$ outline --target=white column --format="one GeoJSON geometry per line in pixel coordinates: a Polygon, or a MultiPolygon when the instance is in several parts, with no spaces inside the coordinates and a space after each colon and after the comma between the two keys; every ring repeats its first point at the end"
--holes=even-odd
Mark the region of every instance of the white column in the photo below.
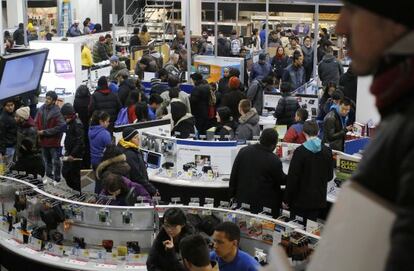
{"type": "Polygon", "coordinates": [[[370,87],[373,80],[373,76],[365,76],[363,77],[358,77],[357,92],[357,100],[356,121],[364,124],[370,121],[374,124],[378,124],[381,119],[378,111],[375,104],[375,98],[370,92],[370,87]]]}
{"type": "Polygon", "coordinates": [[[7,16],[8,20],[7,25],[8,28],[17,28],[19,23],[23,23],[24,18],[23,7],[23,1],[19,0],[7,0],[6,4],[7,6],[7,16]]]}
{"type": "Polygon", "coordinates": [[[185,25],[187,29],[187,27],[185,17],[186,19],[187,2],[191,3],[190,4],[190,25],[189,29],[190,29],[192,35],[201,35],[202,30],[201,23],[201,11],[202,7],[201,4],[201,0],[194,0],[188,1],[182,0],[181,3],[181,7],[182,25],[185,25]]]}
{"type": "MultiPolygon", "coordinates": [[[[99,3],[99,0],[72,0],[71,3],[72,3],[73,15],[73,16],[77,17],[72,19],[78,19],[80,22],[82,24],[84,20],[88,17],[91,18],[91,22],[94,23],[102,23],[99,14],[101,7],[99,3]]],[[[83,29],[83,25],[82,25],[81,25],[81,29],[83,29]]]]}

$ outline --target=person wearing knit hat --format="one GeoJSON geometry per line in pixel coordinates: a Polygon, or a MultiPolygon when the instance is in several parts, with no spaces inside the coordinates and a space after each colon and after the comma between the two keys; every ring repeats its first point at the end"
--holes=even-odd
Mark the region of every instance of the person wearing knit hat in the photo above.
{"type": "Polygon", "coordinates": [[[112,67],[110,72],[109,79],[111,81],[116,81],[120,71],[125,70],[128,72],[127,76],[129,76],[129,72],[125,64],[125,63],[120,62],[119,58],[116,56],[112,56],[110,59],[110,63],[111,67],[112,67]]]}
{"type": "Polygon", "coordinates": [[[138,130],[131,127],[128,127],[123,130],[122,134],[123,138],[119,140],[118,146],[122,151],[126,157],[126,161],[131,169],[130,171],[131,181],[138,183],[144,187],[148,192],[152,196],[159,195],[157,190],[149,181],[147,170],[143,156],[143,155],[139,148],[140,142],[139,134],[138,130]]]}
{"type": "MultiPolygon", "coordinates": [[[[360,196],[373,199],[382,206],[392,206],[393,214],[392,221],[377,215],[367,209],[361,208],[357,212],[372,225],[386,225],[385,234],[378,234],[373,237],[360,239],[350,238],[340,245],[336,251],[331,249],[333,255],[347,255],[354,248],[362,245],[368,249],[373,248],[381,253],[387,254],[378,266],[378,259],[369,259],[374,264],[376,270],[414,270],[414,264],[412,257],[414,250],[412,243],[414,239],[414,184],[413,180],[414,172],[413,162],[414,146],[413,142],[414,134],[413,116],[414,100],[414,21],[412,17],[413,1],[361,1],[351,0],[344,2],[336,27],[336,34],[347,38],[348,55],[352,61],[352,71],[356,76],[373,75],[370,91],[375,97],[376,105],[381,117],[367,116],[368,118],[381,120],[375,134],[367,147],[356,171],[352,177],[350,186],[355,190],[364,191],[360,196]],[[384,245],[378,246],[378,240],[384,245]]],[[[361,262],[349,257],[342,258],[347,270],[361,269],[361,262]]],[[[350,213],[346,218],[343,212],[334,207],[331,211],[330,218],[340,215],[345,223],[355,223],[350,213]]],[[[335,231],[335,224],[324,228],[324,233],[331,232],[331,236],[342,234],[347,225],[343,225],[340,230],[335,231]]],[[[335,203],[343,207],[349,203],[345,201],[335,203]]],[[[377,111],[365,104],[367,112],[377,111]]],[[[335,263],[325,269],[337,269],[335,263]]],[[[368,259],[364,258],[364,265],[369,266],[368,259]]],[[[324,240],[327,244],[333,240],[324,240]]]]}
{"type": "Polygon", "coordinates": [[[68,186],[75,190],[80,192],[81,190],[80,180],[81,160],[84,154],[85,143],[84,142],[84,132],[82,123],[76,114],[73,107],[70,103],[66,103],[61,107],[61,112],[65,119],[67,125],[66,126],[65,134],[66,134],[64,142],[65,154],[62,170],[62,174],[68,186]]]}
{"type": "Polygon", "coordinates": [[[15,117],[20,118],[24,121],[27,121],[29,119],[30,115],[30,108],[28,107],[22,107],[18,109],[17,109],[15,113],[15,117]]]}
{"type": "Polygon", "coordinates": [[[29,107],[20,107],[15,113],[14,117],[16,122],[17,128],[16,143],[15,152],[15,156],[14,160],[21,158],[20,148],[23,140],[29,140],[36,143],[33,144],[33,150],[38,150],[37,141],[37,133],[34,120],[30,117],[30,111],[29,107]]]}
{"type": "Polygon", "coordinates": [[[240,116],[240,114],[238,108],[239,103],[241,100],[246,98],[245,94],[241,91],[240,90],[240,80],[236,76],[232,76],[229,80],[229,89],[231,89],[222,96],[222,100],[220,106],[226,106],[231,109],[232,114],[231,114],[234,120],[238,120],[240,116]]]}

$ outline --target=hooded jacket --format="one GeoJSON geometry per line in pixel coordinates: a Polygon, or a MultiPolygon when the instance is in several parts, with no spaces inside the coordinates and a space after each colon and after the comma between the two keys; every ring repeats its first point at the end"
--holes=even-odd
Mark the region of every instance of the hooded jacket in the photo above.
{"type": "Polygon", "coordinates": [[[273,151],[260,144],[256,144],[242,148],[237,155],[234,162],[231,173],[229,187],[230,197],[235,198],[239,204],[244,203],[250,204],[250,210],[254,213],[262,212],[264,207],[271,208],[274,215],[277,215],[281,206],[282,198],[281,185],[285,184],[286,180],[286,176],[283,172],[282,164],[280,160],[273,151]]]}
{"type": "Polygon", "coordinates": [[[132,79],[126,79],[120,83],[118,91],[118,96],[122,107],[125,107],[126,105],[127,100],[131,91],[135,91],[137,90],[134,82],[132,79]]]}
{"type": "Polygon", "coordinates": [[[75,158],[81,158],[83,157],[85,145],[84,140],[84,133],[83,126],[80,120],[75,115],[71,122],[67,124],[66,134],[64,143],[66,154],[64,155],[69,156],[71,156],[75,158]]]}
{"type": "Polygon", "coordinates": [[[291,64],[283,71],[282,81],[290,83],[293,91],[296,90],[302,86],[306,83],[306,77],[305,70],[303,66],[297,67],[295,65],[291,64]]]}
{"type": "MultiPolygon", "coordinates": [[[[157,117],[161,117],[163,113],[171,103],[171,99],[169,95],[169,90],[165,91],[160,95],[163,100],[163,101],[160,107],[157,111],[157,117]]],[[[183,91],[179,91],[179,95],[178,99],[183,103],[185,104],[187,113],[191,113],[191,109],[190,98],[189,99],[190,95],[183,91]]]]}
{"type": "Polygon", "coordinates": [[[117,95],[113,93],[108,89],[97,89],[93,94],[91,98],[91,102],[89,107],[89,111],[92,116],[93,112],[98,110],[107,112],[110,116],[110,123],[114,123],[117,117],[118,113],[121,108],[121,104],[117,95]]]}
{"type": "Polygon", "coordinates": [[[61,140],[63,132],[65,126],[65,122],[63,117],[58,106],[56,105],[48,106],[44,103],[38,111],[35,120],[36,126],[38,131],[43,130],[44,134],[40,138],[40,147],[50,147],[57,148],[61,146],[61,140]]]}
{"type": "MultiPolygon", "coordinates": [[[[127,206],[132,204],[128,201],[127,197],[131,197],[133,204],[136,199],[136,197],[143,197],[144,201],[146,202],[150,202],[151,198],[149,194],[142,185],[139,184],[131,181],[131,180],[125,177],[122,177],[124,183],[127,189],[127,191],[122,194],[116,196],[115,200],[111,200],[111,205],[122,206],[127,206]]],[[[109,192],[103,189],[100,194],[106,196],[110,196],[109,192]]]]}
{"type": "Polygon", "coordinates": [[[6,148],[13,147],[15,147],[16,143],[16,137],[17,127],[16,122],[14,118],[14,113],[9,113],[3,110],[3,111],[0,116],[0,153],[4,155],[6,152],[6,148]]]}
{"type": "Polygon", "coordinates": [[[230,89],[229,91],[222,96],[221,105],[221,106],[225,106],[229,107],[232,113],[233,120],[238,120],[240,116],[240,114],[238,108],[239,103],[241,100],[246,98],[245,94],[241,91],[238,89],[230,89]]]}
{"type": "Polygon", "coordinates": [[[247,97],[251,102],[253,107],[254,107],[260,116],[262,113],[263,108],[264,104],[264,95],[265,87],[261,80],[254,80],[251,84],[247,92],[247,97]]]}
{"type": "Polygon", "coordinates": [[[91,164],[94,166],[98,166],[98,165],[101,161],[105,147],[110,144],[111,144],[111,136],[108,130],[102,126],[100,125],[93,125],[95,126],[90,126],[88,136],[89,136],[90,148],[91,160],[91,164]]]}
{"type": "Polygon", "coordinates": [[[152,197],[158,191],[149,181],[147,171],[147,167],[144,161],[143,155],[137,146],[130,142],[123,139],[121,139],[118,144],[118,145],[123,151],[126,157],[126,161],[131,168],[130,173],[130,179],[134,182],[138,183],[144,187],[152,197]]]}
{"type": "Polygon", "coordinates": [[[239,119],[239,124],[236,131],[236,138],[239,140],[252,140],[254,136],[259,136],[260,134],[260,129],[259,122],[260,118],[257,112],[257,111],[253,108],[243,116],[242,115],[239,119]]]}
{"type": "Polygon", "coordinates": [[[191,111],[195,119],[196,125],[199,132],[204,134],[208,127],[208,119],[209,103],[211,99],[210,96],[210,87],[206,81],[195,86],[190,96],[191,111]]]}
{"type": "Polygon", "coordinates": [[[116,79],[118,72],[122,70],[127,69],[126,65],[124,64],[126,63],[118,62],[118,65],[114,67],[112,67],[108,80],[111,81],[116,81],[116,79]]]}
{"type": "Polygon", "coordinates": [[[333,161],[331,149],[321,144],[320,138],[311,138],[294,151],[292,159],[290,163],[285,194],[285,200],[293,210],[311,210],[326,208],[327,183],[333,179],[333,161]]]}
{"type": "Polygon", "coordinates": [[[254,79],[261,80],[265,78],[265,77],[269,75],[272,69],[270,63],[266,62],[262,64],[258,63],[256,63],[254,64],[251,71],[250,76],[251,81],[256,80],[254,79]]]}
{"type": "Polygon", "coordinates": [[[279,101],[275,111],[274,116],[277,119],[276,122],[277,125],[287,125],[289,128],[294,122],[294,120],[296,112],[300,107],[296,97],[294,97],[289,93],[284,93],[279,101]]]}
{"type": "Polygon", "coordinates": [[[283,141],[289,143],[303,144],[306,140],[305,136],[303,132],[303,126],[304,122],[301,121],[294,124],[288,129],[284,137],[283,141]]]}
{"type": "Polygon", "coordinates": [[[34,152],[38,151],[37,132],[36,126],[34,121],[30,116],[29,119],[20,124],[17,124],[17,134],[16,139],[15,156],[18,160],[20,156],[20,152],[21,144],[24,139],[29,140],[33,143],[33,152],[34,152]]]}
{"type": "Polygon", "coordinates": [[[344,73],[342,64],[337,60],[335,56],[329,54],[325,54],[327,55],[324,55],[321,62],[319,63],[318,68],[318,74],[321,80],[323,85],[327,85],[330,82],[334,82],[337,86],[340,78],[343,73],[344,73]]]}
{"type": "Polygon", "coordinates": [[[105,44],[101,43],[102,42],[97,41],[93,48],[93,61],[94,63],[98,63],[109,59],[105,44]]]}
{"type": "Polygon", "coordinates": [[[86,87],[81,87],[77,90],[74,101],[73,106],[81,121],[85,129],[87,130],[89,126],[89,113],[88,108],[90,103],[91,97],[91,95],[88,88],[85,86],[86,87]]]}

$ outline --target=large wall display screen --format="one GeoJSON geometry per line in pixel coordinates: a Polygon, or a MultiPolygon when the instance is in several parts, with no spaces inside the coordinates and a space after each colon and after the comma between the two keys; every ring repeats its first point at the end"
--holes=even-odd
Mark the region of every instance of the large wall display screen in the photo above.
{"type": "Polygon", "coordinates": [[[39,87],[39,83],[42,77],[44,67],[48,54],[48,50],[35,50],[4,56],[0,58],[0,100],[6,99],[6,98],[20,95],[24,93],[36,90],[39,87]]]}

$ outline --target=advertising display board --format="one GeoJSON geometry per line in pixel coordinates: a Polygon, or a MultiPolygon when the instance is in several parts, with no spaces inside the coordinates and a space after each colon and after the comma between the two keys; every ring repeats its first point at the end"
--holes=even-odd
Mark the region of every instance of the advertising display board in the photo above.
{"type": "Polygon", "coordinates": [[[196,167],[198,172],[202,171],[203,167],[211,167],[212,171],[216,170],[221,175],[230,175],[234,160],[237,153],[237,141],[204,141],[182,140],[177,140],[177,176],[181,170],[182,174],[185,167],[196,167]]]}
{"type": "Polygon", "coordinates": [[[217,82],[223,77],[224,73],[224,68],[228,68],[231,67],[240,70],[240,79],[242,83],[244,79],[244,58],[217,57],[211,56],[195,56],[194,61],[195,70],[201,73],[204,79],[210,83],[217,82]]]}

